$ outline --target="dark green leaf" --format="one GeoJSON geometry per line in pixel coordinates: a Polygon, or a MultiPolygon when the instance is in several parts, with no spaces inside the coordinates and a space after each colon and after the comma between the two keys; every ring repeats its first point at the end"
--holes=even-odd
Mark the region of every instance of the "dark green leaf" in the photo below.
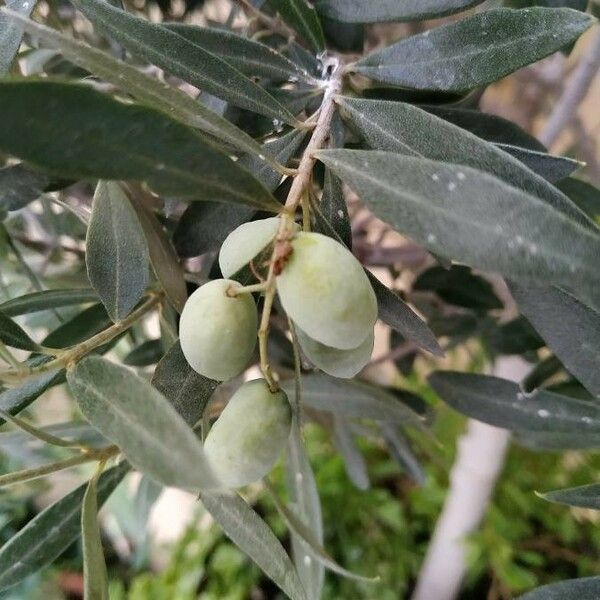
{"type": "Polygon", "coordinates": [[[434,292],[447,303],[477,310],[489,310],[502,308],[503,304],[496,295],[491,284],[483,278],[474,274],[468,267],[454,265],[449,269],[439,266],[435,266],[425,271],[419,275],[413,284],[413,290],[434,292]]]}
{"type": "Polygon", "coordinates": [[[202,417],[205,408],[219,382],[203,376],[195,372],[188,364],[181,350],[180,343],[176,342],[159,362],[152,378],[152,383],[167,399],[186,422],[191,426],[195,425],[202,417]]]}
{"type": "MultiPolygon", "coordinates": [[[[47,176],[27,168],[23,164],[18,164],[0,168],[0,211],[12,211],[20,209],[38,198],[50,181],[47,176]]],[[[0,13],[0,20],[3,18],[0,13]]]]}
{"type": "Polygon", "coordinates": [[[533,392],[536,388],[540,388],[551,378],[562,370],[563,366],[560,360],[555,355],[550,355],[536,364],[534,368],[530,371],[522,381],[521,386],[524,392],[529,393],[533,392]]]}
{"type": "Polygon", "coordinates": [[[408,440],[399,427],[393,424],[382,422],[380,427],[390,454],[395,460],[418,485],[425,483],[426,474],[418,459],[415,455],[408,440]]]}
{"type": "Polygon", "coordinates": [[[46,336],[41,345],[53,348],[64,348],[78,344],[105,329],[111,325],[111,321],[106,310],[102,304],[95,304],[79,313],[71,319],[62,324],[46,336]]]}
{"type": "Polygon", "coordinates": [[[173,246],[165,231],[156,216],[145,203],[143,198],[134,193],[130,193],[128,197],[134,210],[146,240],[150,261],[157,277],[169,300],[177,312],[181,313],[187,299],[187,288],[184,276],[184,271],[173,246]]]}
{"type": "Polygon", "coordinates": [[[540,495],[545,499],[549,501],[570,506],[600,510],[600,484],[592,484],[577,487],[547,492],[540,495]]]}
{"type": "Polygon", "coordinates": [[[432,374],[429,378],[430,383],[438,395],[453,408],[461,413],[494,426],[514,430],[540,432],[594,434],[600,433],[600,405],[540,390],[528,395],[522,393],[516,383],[495,377],[446,371],[439,371],[432,374]]]}
{"type": "Polygon", "coordinates": [[[98,479],[96,474],[89,482],[83,498],[81,511],[81,522],[83,557],[84,583],[84,596],[86,600],[109,600],[108,585],[108,579],[98,520],[98,502],[97,491],[98,479]]]}
{"type": "MultiPolygon", "coordinates": [[[[15,387],[0,392],[0,409],[11,414],[16,415],[28,406],[44,392],[51,387],[64,381],[64,370],[53,370],[37,376],[28,378],[15,387]]],[[[42,357],[37,356],[26,361],[27,366],[35,366],[48,361],[51,358],[47,356],[42,357]]],[[[0,419],[0,424],[4,423],[4,419],[0,419]]]]}
{"type": "Polygon", "coordinates": [[[333,437],[333,441],[338,451],[343,459],[347,476],[358,489],[362,490],[366,490],[370,488],[370,482],[366,462],[361,452],[356,443],[348,422],[343,416],[336,414],[334,418],[333,437]]]}
{"type": "Polygon", "coordinates": [[[18,19],[19,23],[25,30],[51,48],[57,49],[69,60],[106,81],[129,93],[136,98],[168,114],[172,117],[192,127],[197,128],[242,151],[257,154],[265,153],[257,142],[240,129],[199,102],[179,90],[143,73],[134,66],[118,60],[108,54],[31,20],[18,19]]]}
{"type": "MultiPolygon", "coordinates": [[[[6,75],[10,70],[13,60],[19,49],[23,34],[23,30],[4,14],[0,13],[0,76],[6,75]]],[[[25,16],[29,16],[33,10],[36,4],[35,0],[6,0],[6,4],[7,8],[16,11],[25,16]]]]}
{"type": "MultiPolygon", "coordinates": [[[[416,425],[422,425],[422,418],[394,395],[377,386],[358,381],[350,381],[338,379],[322,374],[313,374],[302,378],[302,399],[306,405],[318,410],[339,413],[347,417],[363,418],[416,425]]],[[[283,387],[290,397],[293,393],[293,382],[285,382],[283,387]]]]}
{"type": "Polygon", "coordinates": [[[269,0],[270,5],[279,12],[284,21],[294,29],[312,48],[315,52],[322,52],[325,48],[325,40],[321,24],[317,13],[314,7],[305,0],[269,0]]]}
{"type": "Polygon", "coordinates": [[[483,113],[477,110],[461,108],[452,108],[445,106],[423,105],[421,108],[461,128],[466,130],[487,141],[512,145],[540,152],[545,152],[546,148],[541,142],[513,122],[496,115],[483,113]]]}
{"type": "MultiPolygon", "coordinates": [[[[178,253],[184,257],[197,256],[209,251],[217,250],[229,233],[238,226],[251,219],[254,210],[245,206],[233,206],[222,203],[207,202],[191,204],[182,216],[175,231],[173,240],[178,253]]],[[[306,135],[305,130],[294,130],[273,141],[263,144],[264,150],[276,158],[281,164],[286,165],[301,145],[306,135]]],[[[258,158],[247,156],[240,159],[240,163],[248,169],[269,191],[273,191],[281,181],[281,174],[275,171],[258,158]]]]}
{"type": "Polygon", "coordinates": [[[152,340],[147,340],[135,348],[124,357],[123,363],[129,366],[142,367],[148,366],[157,363],[163,355],[163,344],[161,339],[154,339],[152,340]]]}
{"type": "Polygon", "coordinates": [[[494,353],[507,355],[516,354],[523,354],[527,352],[534,351],[544,346],[544,342],[536,331],[526,319],[522,317],[518,317],[506,323],[492,329],[487,339],[491,349],[494,353]]]}
{"type": "Polygon", "coordinates": [[[584,166],[584,164],[576,160],[561,156],[557,156],[520,147],[506,144],[497,144],[498,148],[512,156],[523,163],[530,169],[551,183],[555,183],[564,179],[576,171],[584,166]]]}
{"type": "Polygon", "coordinates": [[[588,434],[584,434],[579,431],[573,433],[555,432],[541,432],[526,431],[522,432],[515,432],[515,440],[519,445],[532,450],[545,452],[550,451],[581,450],[595,450],[600,448],[600,434],[596,433],[588,434]]]}
{"type": "Polygon", "coordinates": [[[587,578],[568,580],[540,587],[524,595],[519,596],[517,600],[597,600],[600,595],[600,577],[590,577],[587,578]]]}
{"type": "Polygon", "coordinates": [[[296,82],[300,80],[310,83],[316,83],[313,77],[306,71],[269,46],[241,36],[233,32],[218,28],[208,27],[202,27],[180,23],[165,23],[164,27],[178,34],[197,46],[223,59],[245,75],[263,77],[276,81],[287,81],[296,82]]]}
{"type": "Polygon", "coordinates": [[[147,381],[135,375],[125,368],[98,357],[87,357],[77,364],[67,375],[68,383],[86,419],[108,439],[117,444],[133,466],[165,485],[194,490],[212,488],[218,485],[205,458],[201,442],[164,396],[147,381]]]}
{"type": "Polygon", "coordinates": [[[581,297],[597,302],[600,292],[600,275],[594,257],[600,253],[600,235],[569,218],[545,202],[480,171],[471,168],[390,153],[372,151],[328,150],[316,154],[357,192],[363,201],[377,216],[435,253],[485,270],[499,272],[515,279],[540,281],[547,284],[566,285],[581,297]]]}
{"type": "Polygon", "coordinates": [[[86,262],[88,276],[112,320],[116,322],[125,318],[140,300],[148,284],[149,266],[148,248],[143,231],[137,216],[127,197],[117,182],[100,181],[97,186],[93,202],[92,212],[87,232],[86,243],[86,262]]]}
{"type": "Polygon", "coordinates": [[[568,370],[595,396],[600,397],[600,314],[577,300],[570,295],[556,288],[550,288],[544,285],[513,283],[511,287],[511,291],[520,309],[568,370]]]}
{"type": "Polygon", "coordinates": [[[104,0],[75,0],[75,5],[97,26],[137,56],[187,81],[202,90],[226,100],[232,104],[293,124],[297,124],[296,118],[268,93],[225,61],[186,38],[163,26],[136,17],[127,12],[114,7],[104,0]]]}
{"type": "MultiPolygon", "coordinates": [[[[83,497],[87,488],[87,482],[39,513],[0,549],[0,589],[4,589],[15,584],[49,564],[79,537],[83,497]]],[[[111,469],[101,476],[98,483],[98,504],[103,504],[123,478],[130,466],[124,463],[111,469]]]]}
{"type": "Polygon", "coordinates": [[[544,200],[589,227],[594,227],[582,212],[563,194],[541,177],[534,173],[515,158],[506,154],[497,147],[458,127],[425,111],[405,103],[341,98],[343,112],[372,148],[428,158],[445,162],[464,165],[487,172],[544,200]]]}
{"type": "Polygon", "coordinates": [[[4,313],[0,311],[0,341],[9,346],[23,350],[34,351],[39,347],[20,326],[4,313]]]}
{"type": "Polygon", "coordinates": [[[537,61],[573,42],[588,28],[593,24],[593,19],[583,13],[569,9],[534,8],[523,11],[499,8],[489,10],[400,41],[382,50],[373,53],[354,64],[353,71],[379,81],[408,88],[447,91],[464,91],[493,82],[527,65],[537,61]]]}
{"type": "Polygon", "coordinates": [[[583,211],[592,219],[597,223],[600,223],[600,190],[596,187],[582,180],[574,178],[567,178],[558,184],[559,189],[564,193],[583,211]]]}
{"type": "Polygon", "coordinates": [[[296,571],[292,563],[281,544],[267,525],[247,503],[238,494],[212,494],[205,493],[200,496],[206,509],[220,526],[229,538],[241,549],[288,595],[291,600],[306,600],[306,595],[296,571]]]}
{"type": "Polygon", "coordinates": [[[264,187],[251,175],[209,144],[196,132],[156,110],[138,105],[122,103],[86,86],[42,80],[14,80],[0,82],[0,111],[3,115],[0,125],[0,150],[19,156],[56,175],[77,178],[145,181],[158,192],[199,199],[246,203],[261,208],[277,210],[278,205],[264,187]],[[44,136],[34,138],[28,133],[33,129],[45,132],[44,136]]]}
{"type": "Polygon", "coordinates": [[[588,0],[508,0],[507,4],[516,8],[522,8],[534,6],[542,6],[554,8],[566,7],[583,11],[585,11],[588,4],[588,0]]]}
{"type": "Polygon", "coordinates": [[[395,330],[436,356],[442,356],[443,352],[434,335],[424,321],[393,291],[388,288],[369,272],[367,272],[371,284],[377,297],[379,318],[395,330]]]}
{"type": "Polygon", "coordinates": [[[79,288],[81,289],[68,289],[46,290],[23,295],[0,304],[0,311],[9,316],[16,316],[61,307],[83,304],[97,301],[98,297],[96,293],[93,289],[79,288]]]}
{"type": "Polygon", "coordinates": [[[393,21],[418,21],[433,18],[437,18],[459,12],[483,2],[482,0],[369,0],[316,0],[315,5],[318,11],[334,19],[345,22],[360,23],[367,23],[393,21]]]}

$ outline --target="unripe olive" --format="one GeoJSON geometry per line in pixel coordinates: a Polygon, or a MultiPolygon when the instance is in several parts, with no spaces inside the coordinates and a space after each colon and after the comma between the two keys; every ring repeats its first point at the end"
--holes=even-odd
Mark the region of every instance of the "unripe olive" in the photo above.
{"type": "Polygon", "coordinates": [[[274,238],[279,228],[280,220],[277,216],[270,218],[244,223],[229,234],[222,244],[219,254],[219,266],[224,277],[231,277],[258,255],[274,238]]]}
{"type": "Polygon", "coordinates": [[[204,446],[206,457],[216,477],[222,484],[224,488],[238,488],[261,479],[272,469],[289,437],[291,425],[291,408],[285,392],[272,392],[263,378],[244,383],[232,397],[207,435],[204,446]]]}
{"type": "Polygon", "coordinates": [[[324,372],[335,377],[344,378],[351,378],[361,371],[369,361],[373,350],[374,340],[373,330],[356,349],[342,350],[324,345],[305,334],[300,328],[296,327],[296,331],[299,343],[305,355],[313,364],[324,372]]]}
{"type": "Polygon", "coordinates": [[[192,368],[202,375],[220,381],[227,380],[240,374],[247,365],[251,357],[256,343],[258,318],[256,305],[251,294],[228,295],[227,291],[233,287],[240,287],[237,282],[225,279],[219,279],[207,283],[198,288],[188,299],[182,312],[179,327],[181,348],[186,359],[192,368]]]}
{"type": "Polygon", "coordinates": [[[345,246],[330,238],[317,233],[299,232],[291,242],[292,252],[277,279],[277,288],[282,305],[288,314],[309,337],[331,347],[341,349],[358,348],[372,331],[377,317],[377,301],[367,276],[359,262],[345,246]]]}

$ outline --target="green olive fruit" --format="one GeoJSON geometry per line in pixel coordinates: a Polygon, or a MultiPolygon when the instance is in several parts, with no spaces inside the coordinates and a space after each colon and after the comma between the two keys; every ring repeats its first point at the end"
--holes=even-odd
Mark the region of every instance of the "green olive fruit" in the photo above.
{"type": "Polygon", "coordinates": [[[335,377],[344,378],[353,378],[369,361],[373,350],[374,340],[374,335],[373,330],[356,349],[342,350],[324,345],[305,334],[300,328],[296,327],[297,334],[299,343],[305,355],[313,364],[324,372],[335,377]]]}
{"type": "Polygon", "coordinates": [[[201,375],[220,381],[227,380],[240,374],[247,365],[251,357],[256,343],[258,318],[256,305],[251,294],[240,294],[236,296],[228,296],[227,291],[233,287],[240,287],[238,282],[225,279],[219,279],[207,283],[198,288],[188,299],[181,314],[179,329],[181,349],[190,366],[201,375]]]}
{"type": "Polygon", "coordinates": [[[230,277],[239,271],[260,253],[273,239],[277,233],[280,223],[279,216],[270,218],[244,223],[229,234],[222,244],[219,255],[219,266],[224,277],[230,277]]]}
{"type": "Polygon", "coordinates": [[[313,339],[333,348],[352,349],[361,345],[372,331],[377,317],[377,301],[367,276],[359,262],[347,248],[333,239],[317,233],[299,232],[291,242],[292,252],[277,279],[277,289],[283,308],[305,333],[313,339]]]}
{"type": "Polygon", "coordinates": [[[214,474],[224,487],[230,489],[238,488],[261,479],[271,470],[285,446],[289,437],[291,425],[291,408],[285,392],[280,391],[272,393],[264,379],[257,379],[243,384],[232,397],[208,433],[204,445],[205,454],[214,474]]]}

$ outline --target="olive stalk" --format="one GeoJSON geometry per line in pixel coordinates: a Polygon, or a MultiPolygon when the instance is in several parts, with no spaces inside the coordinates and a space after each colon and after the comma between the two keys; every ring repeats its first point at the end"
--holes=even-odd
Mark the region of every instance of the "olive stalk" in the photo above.
{"type": "Polygon", "coordinates": [[[335,96],[340,93],[342,85],[342,70],[339,63],[333,70],[326,84],[325,91],[321,105],[318,111],[318,117],[309,142],[303,154],[286,200],[284,210],[281,215],[281,223],[275,238],[273,251],[269,264],[268,274],[265,283],[264,302],[258,334],[259,343],[260,367],[264,377],[273,393],[280,388],[273,375],[268,358],[268,333],[271,312],[276,291],[275,278],[280,267],[280,261],[287,258],[287,246],[294,232],[294,216],[298,206],[302,203],[310,184],[313,170],[316,160],[314,153],[322,148],[330,133],[331,122],[336,109],[335,104],[335,96]]]}
{"type": "Polygon", "coordinates": [[[11,383],[17,383],[29,377],[54,370],[63,368],[78,361],[93,350],[112,340],[156,306],[162,300],[162,292],[151,292],[147,300],[124,319],[116,323],[85,341],[64,351],[59,352],[54,359],[46,363],[32,367],[20,365],[20,368],[0,371],[0,381],[11,383]]]}

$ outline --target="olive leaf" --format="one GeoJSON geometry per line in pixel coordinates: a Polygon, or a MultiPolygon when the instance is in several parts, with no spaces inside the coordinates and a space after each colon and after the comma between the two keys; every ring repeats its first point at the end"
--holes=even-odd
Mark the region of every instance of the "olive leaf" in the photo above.
{"type": "Polygon", "coordinates": [[[600,250],[600,237],[596,231],[571,219],[547,203],[503,182],[495,177],[468,167],[380,151],[322,150],[316,154],[353,189],[377,216],[435,253],[489,271],[498,272],[518,280],[542,281],[548,284],[565,285],[583,299],[598,302],[600,293],[599,276],[593,258],[600,250]]]}
{"type": "Polygon", "coordinates": [[[509,287],[521,311],[532,324],[569,371],[596,397],[600,397],[600,314],[558,288],[550,288],[542,284],[514,283],[509,287]]]}
{"type": "Polygon", "coordinates": [[[149,259],[148,246],[139,220],[126,195],[118,183],[109,181],[99,181],[94,196],[91,215],[86,238],[86,265],[89,279],[113,321],[120,321],[128,315],[142,297],[148,283],[149,275],[149,259]]]}
{"type": "Polygon", "coordinates": [[[600,484],[590,484],[576,487],[547,492],[540,494],[541,497],[551,502],[577,507],[600,510],[600,484]]]}
{"type": "Polygon", "coordinates": [[[257,180],[210,144],[195,131],[157,110],[136,104],[126,104],[86,86],[47,80],[24,79],[0,81],[0,111],[3,115],[0,125],[0,150],[20,157],[58,176],[78,178],[145,181],[159,193],[178,195],[194,199],[205,199],[243,203],[269,210],[278,210],[279,205],[257,180]],[[47,132],[42,145],[28,133],[33,127],[47,132]]]}
{"type": "Polygon", "coordinates": [[[590,577],[586,578],[567,580],[540,587],[524,595],[518,597],[517,600],[596,600],[600,592],[600,577],[590,577]]]}
{"type": "Polygon", "coordinates": [[[564,193],[584,212],[593,220],[600,225],[600,189],[585,181],[570,177],[558,183],[558,188],[564,193]]]}
{"type": "Polygon", "coordinates": [[[112,322],[103,304],[97,303],[83,310],[70,319],[60,325],[46,336],[42,341],[42,345],[53,348],[66,348],[81,343],[96,334],[110,326],[112,322]]]}
{"type": "Polygon", "coordinates": [[[294,116],[271,95],[227,62],[176,32],[162,25],[143,20],[113,6],[104,0],[75,0],[75,5],[97,26],[136,55],[207,92],[224,99],[236,106],[242,107],[294,125],[299,124],[294,116]]]}
{"type": "Polygon", "coordinates": [[[370,484],[366,462],[356,443],[348,422],[342,415],[334,414],[333,437],[333,441],[336,447],[343,459],[347,475],[356,487],[361,490],[366,490],[370,488],[370,484]]]}
{"type": "Polygon", "coordinates": [[[264,572],[271,579],[288,595],[291,600],[306,600],[307,596],[293,565],[280,542],[267,525],[247,503],[238,494],[204,493],[200,497],[206,509],[220,526],[228,537],[254,561],[264,572]]]}
{"type": "Polygon", "coordinates": [[[318,11],[330,18],[343,22],[358,23],[368,23],[394,21],[417,21],[441,17],[462,11],[483,2],[483,0],[404,0],[400,3],[396,0],[370,0],[366,2],[362,0],[316,0],[315,5],[318,11]]]}
{"type": "Polygon", "coordinates": [[[323,32],[319,17],[314,7],[305,0],[268,0],[270,5],[279,13],[285,22],[298,32],[303,39],[307,42],[315,52],[322,52],[325,48],[325,41],[323,32]]]}
{"type": "Polygon", "coordinates": [[[409,442],[399,426],[389,423],[382,422],[379,425],[387,447],[391,456],[400,466],[417,484],[421,485],[425,482],[426,474],[423,468],[415,454],[409,442]]]}
{"type": "MultiPolygon", "coordinates": [[[[15,535],[0,548],[0,590],[14,585],[52,562],[79,537],[81,528],[82,501],[88,486],[87,482],[40,512],[32,519],[15,535]]],[[[123,478],[130,468],[125,462],[103,474],[98,481],[97,491],[98,505],[103,504],[123,478]]]]}
{"type": "Polygon", "coordinates": [[[148,382],[124,368],[99,357],[86,357],[66,374],[69,385],[86,419],[108,439],[117,444],[132,465],[163,484],[193,490],[206,489],[218,487],[205,457],[201,442],[164,396],[148,382]]]}
{"type": "Polygon", "coordinates": [[[34,351],[38,349],[38,346],[18,324],[0,310],[0,341],[9,346],[23,350],[34,351]]]}
{"type": "Polygon", "coordinates": [[[440,161],[469,166],[489,173],[544,200],[588,227],[595,229],[583,213],[562,193],[519,161],[496,146],[436,116],[406,103],[357,99],[342,97],[340,101],[343,114],[373,149],[391,151],[410,156],[420,156],[440,161]]]}
{"type": "MultiPolygon", "coordinates": [[[[131,94],[135,98],[168,114],[173,118],[209,134],[223,143],[229,144],[241,151],[264,156],[267,162],[273,162],[259,143],[229,121],[174,87],[165,84],[143,73],[135,67],[113,57],[109,54],[34,21],[22,18],[13,12],[6,15],[18,23],[24,30],[37,38],[47,46],[58,50],[70,61],[131,94]]],[[[0,170],[0,190],[2,189],[2,170],[0,170]]],[[[0,191],[0,208],[2,195],[0,191]]]]}
{"type": "Polygon", "coordinates": [[[83,499],[81,511],[81,521],[83,556],[84,586],[84,598],[91,600],[109,600],[107,570],[103,551],[98,520],[98,502],[97,491],[99,471],[89,481],[83,499]]]}
{"type": "Polygon", "coordinates": [[[524,394],[516,383],[496,377],[447,371],[438,371],[429,376],[429,382],[440,397],[454,409],[470,417],[497,427],[520,431],[563,433],[580,433],[584,435],[598,435],[600,431],[600,408],[596,404],[547,391],[540,390],[528,395],[524,394]]]}
{"type": "MultiPolygon", "coordinates": [[[[8,212],[21,209],[31,202],[35,200],[42,194],[44,189],[48,184],[49,180],[47,176],[32,170],[21,164],[17,164],[0,168],[0,212],[4,211],[8,212]]],[[[3,16],[0,12],[0,20],[3,16]]]]}
{"type": "Polygon", "coordinates": [[[594,23],[591,16],[568,8],[554,9],[536,7],[522,11],[504,8],[487,10],[466,18],[402,40],[388,47],[368,55],[357,62],[352,68],[355,72],[384,83],[421,90],[464,91],[493,82],[527,65],[537,61],[573,42],[594,23]]]}
{"type": "Polygon", "coordinates": [[[157,363],[162,357],[164,353],[164,346],[161,339],[154,339],[148,340],[136,347],[123,358],[123,364],[130,366],[143,367],[157,363]]]}
{"type": "Polygon", "coordinates": [[[8,300],[0,305],[0,311],[8,316],[16,316],[62,307],[84,304],[98,301],[98,296],[93,289],[83,288],[77,288],[75,289],[67,289],[45,290],[22,295],[8,300]]]}

